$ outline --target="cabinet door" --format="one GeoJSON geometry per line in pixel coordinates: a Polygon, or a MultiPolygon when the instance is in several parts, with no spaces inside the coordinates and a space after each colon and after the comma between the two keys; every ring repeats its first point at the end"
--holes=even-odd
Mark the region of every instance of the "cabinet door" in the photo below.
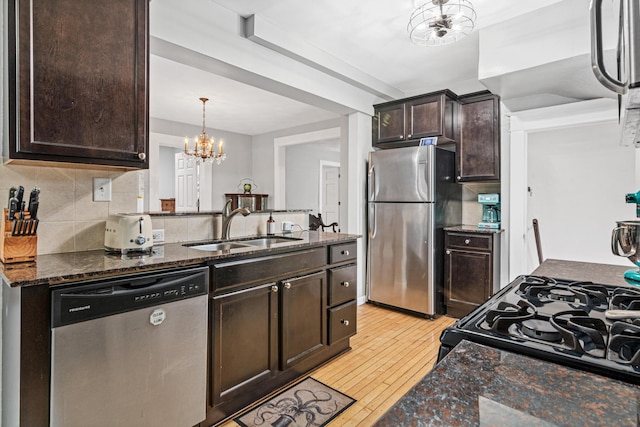
{"type": "Polygon", "coordinates": [[[491,294],[493,277],[492,264],[492,254],[488,252],[482,252],[447,249],[445,253],[445,304],[447,308],[447,313],[455,317],[462,317],[487,300],[491,294]]]}
{"type": "Polygon", "coordinates": [[[273,377],[277,371],[278,307],[278,288],[274,282],[246,290],[213,298],[212,353],[212,364],[210,378],[212,385],[212,407],[234,398],[250,392],[253,387],[273,377]]]}
{"type": "Polygon", "coordinates": [[[282,320],[281,339],[281,369],[285,370],[324,349],[327,342],[327,333],[326,306],[327,294],[326,273],[323,271],[318,273],[282,281],[280,294],[281,300],[281,316],[282,320]]]}
{"type": "Polygon", "coordinates": [[[442,135],[444,126],[443,119],[444,118],[442,96],[435,96],[433,97],[423,98],[408,102],[406,108],[408,131],[407,139],[414,139],[442,135]]]}
{"type": "Polygon", "coordinates": [[[14,0],[9,2],[9,73],[12,77],[9,86],[9,155],[11,159],[21,159],[98,164],[147,169],[148,129],[148,0],[112,0],[105,2],[90,2],[78,0],[14,0]]]}
{"type": "Polygon", "coordinates": [[[499,97],[491,94],[473,97],[463,101],[461,107],[461,127],[460,140],[457,147],[457,178],[459,182],[472,181],[495,181],[500,179],[500,126],[499,97]]]}
{"type": "Polygon", "coordinates": [[[405,103],[382,107],[377,110],[373,120],[374,127],[373,138],[373,145],[380,143],[386,143],[402,141],[406,139],[405,128],[405,103]]]}

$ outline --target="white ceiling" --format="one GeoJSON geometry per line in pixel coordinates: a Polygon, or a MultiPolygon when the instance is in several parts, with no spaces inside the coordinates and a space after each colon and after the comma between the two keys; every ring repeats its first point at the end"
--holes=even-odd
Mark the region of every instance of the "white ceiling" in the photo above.
{"type": "MultiPolygon", "coordinates": [[[[456,43],[439,47],[421,47],[411,44],[406,29],[410,14],[420,0],[317,0],[311,1],[289,0],[208,0],[224,7],[245,18],[254,14],[290,36],[308,43],[408,96],[446,88],[461,94],[486,88],[478,81],[478,49],[479,39],[477,30],[556,3],[562,0],[471,0],[478,16],[474,32],[468,37],[456,43]]],[[[200,125],[202,108],[198,98],[205,96],[212,99],[207,105],[207,126],[243,134],[254,135],[338,117],[337,113],[327,111],[214,74],[152,55],[150,72],[151,98],[151,117],[200,125]]],[[[553,78],[553,74],[546,74],[545,79],[553,78]]]]}

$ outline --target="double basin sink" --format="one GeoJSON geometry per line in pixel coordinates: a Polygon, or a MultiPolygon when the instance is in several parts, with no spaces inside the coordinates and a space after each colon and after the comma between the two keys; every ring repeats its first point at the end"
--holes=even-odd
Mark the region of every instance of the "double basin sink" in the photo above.
{"type": "Polygon", "coordinates": [[[259,248],[268,248],[281,243],[294,243],[304,239],[291,237],[269,236],[259,238],[227,241],[202,244],[184,244],[191,249],[207,251],[226,251],[234,249],[259,248]]]}

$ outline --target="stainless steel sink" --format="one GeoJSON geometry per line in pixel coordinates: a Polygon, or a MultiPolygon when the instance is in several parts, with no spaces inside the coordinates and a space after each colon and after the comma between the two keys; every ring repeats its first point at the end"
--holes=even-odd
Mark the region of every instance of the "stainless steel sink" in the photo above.
{"type": "Polygon", "coordinates": [[[240,243],[249,245],[254,246],[263,246],[268,247],[272,245],[272,244],[285,243],[285,242],[289,243],[297,241],[302,240],[301,238],[291,238],[279,237],[273,236],[275,237],[266,237],[255,239],[248,240],[244,240],[240,241],[240,243]]]}
{"type": "Polygon", "coordinates": [[[272,236],[266,236],[266,237],[244,240],[237,240],[193,245],[189,244],[183,245],[193,249],[208,251],[221,251],[234,249],[249,248],[270,247],[275,244],[284,243],[291,243],[302,240],[304,239],[299,238],[272,236]]]}
{"type": "Polygon", "coordinates": [[[195,245],[191,246],[185,245],[192,249],[207,251],[219,251],[235,249],[242,248],[249,248],[253,246],[251,245],[243,244],[235,242],[223,242],[219,243],[213,243],[209,244],[195,245]]]}

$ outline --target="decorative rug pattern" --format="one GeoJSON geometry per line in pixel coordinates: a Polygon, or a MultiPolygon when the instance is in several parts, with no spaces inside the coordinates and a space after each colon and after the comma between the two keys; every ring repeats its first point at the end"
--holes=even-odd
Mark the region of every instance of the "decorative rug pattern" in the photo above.
{"type": "Polygon", "coordinates": [[[262,404],[234,419],[235,422],[244,427],[317,427],[324,426],[357,401],[318,381],[310,376],[300,382],[286,389],[262,404]]]}

